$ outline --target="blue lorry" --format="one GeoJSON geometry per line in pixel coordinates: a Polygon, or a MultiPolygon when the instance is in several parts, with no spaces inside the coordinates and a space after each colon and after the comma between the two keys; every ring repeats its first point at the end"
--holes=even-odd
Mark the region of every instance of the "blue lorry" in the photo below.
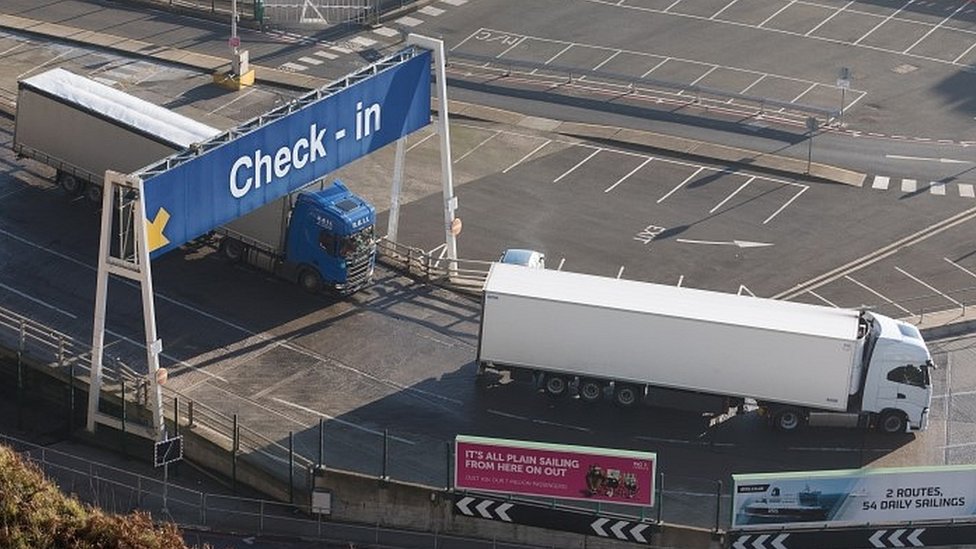
{"type": "Polygon", "coordinates": [[[254,265],[298,284],[304,289],[314,293],[326,288],[342,294],[352,293],[371,281],[376,260],[375,209],[369,202],[352,192],[339,180],[329,184],[320,182],[270,203],[216,230],[215,234],[219,239],[219,252],[226,260],[254,265]]]}

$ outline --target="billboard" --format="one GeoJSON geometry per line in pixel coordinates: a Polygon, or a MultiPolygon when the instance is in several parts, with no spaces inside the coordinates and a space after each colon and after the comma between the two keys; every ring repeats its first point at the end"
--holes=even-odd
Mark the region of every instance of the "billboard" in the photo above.
{"type": "Polygon", "coordinates": [[[976,465],[916,468],[888,468],[734,475],[732,529],[777,526],[846,526],[869,523],[904,522],[976,518],[976,465]]]}
{"type": "Polygon", "coordinates": [[[654,453],[646,452],[510,440],[458,435],[455,442],[455,489],[546,497],[571,500],[593,501],[640,506],[652,506],[654,498],[654,480],[656,472],[656,457],[654,453]]]}
{"type": "Polygon", "coordinates": [[[167,170],[144,178],[146,213],[150,234],[162,232],[161,238],[150,239],[151,257],[155,258],[169,250],[323,177],[340,167],[427,125],[430,121],[430,83],[431,51],[421,50],[415,56],[386,68],[336,92],[303,104],[296,102],[280,117],[248,131],[248,123],[237,130],[245,133],[167,170]]]}

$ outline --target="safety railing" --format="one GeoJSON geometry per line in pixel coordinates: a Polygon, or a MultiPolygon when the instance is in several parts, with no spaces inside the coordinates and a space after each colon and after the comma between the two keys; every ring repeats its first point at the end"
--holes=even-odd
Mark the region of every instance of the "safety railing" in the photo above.
{"type": "Polygon", "coordinates": [[[400,272],[428,283],[446,286],[470,293],[481,293],[492,262],[481,260],[452,259],[435,256],[421,249],[381,238],[376,245],[381,261],[400,272]]]}
{"type": "Polygon", "coordinates": [[[448,59],[449,65],[460,65],[498,72],[506,76],[516,73],[541,77],[546,75],[566,81],[596,85],[600,84],[613,86],[623,93],[648,92],[674,94],[683,101],[696,103],[713,102],[727,104],[731,101],[738,105],[752,106],[757,114],[762,114],[774,109],[815,117],[829,123],[841,114],[839,110],[741,93],[733,92],[695,84],[675,82],[651,78],[556,64],[551,64],[452,51],[448,59]]]}

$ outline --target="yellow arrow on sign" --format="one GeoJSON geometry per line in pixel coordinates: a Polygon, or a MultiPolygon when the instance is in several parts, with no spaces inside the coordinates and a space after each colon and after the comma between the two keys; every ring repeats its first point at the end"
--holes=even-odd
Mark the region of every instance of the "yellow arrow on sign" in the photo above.
{"type": "Polygon", "coordinates": [[[146,222],[146,230],[149,253],[166,245],[170,242],[163,233],[166,225],[170,219],[170,215],[164,208],[160,208],[156,215],[155,220],[146,222]]]}

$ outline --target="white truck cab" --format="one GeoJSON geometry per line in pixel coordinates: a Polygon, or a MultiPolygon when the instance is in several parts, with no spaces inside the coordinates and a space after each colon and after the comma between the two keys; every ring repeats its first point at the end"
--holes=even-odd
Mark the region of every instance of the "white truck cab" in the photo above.
{"type": "Polygon", "coordinates": [[[534,250],[526,249],[519,249],[514,248],[505,250],[498,262],[510,264],[520,265],[532,268],[545,269],[545,257],[543,253],[534,250]]]}
{"type": "Polygon", "coordinates": [[[870,323],[865,345],[865,355],[868,365],[862,396],[861,411],[876,413],[878,429],[886,432],[902,432],[908,430],[923,430],[927,427],[932,391],[929,370],[935,367],[930,354],[917,328],[912,324],[865,312],[864,317],[870,323]]]}

